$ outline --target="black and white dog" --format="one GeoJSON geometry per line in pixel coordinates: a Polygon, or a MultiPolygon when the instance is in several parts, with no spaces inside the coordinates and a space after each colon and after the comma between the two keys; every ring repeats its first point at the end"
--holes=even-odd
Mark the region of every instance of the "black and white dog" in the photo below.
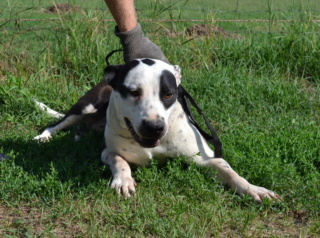
{"type": "MultiPolygon", "coordinates": [[[[130,163],[138,165],[146,165],[155,157],[160,158],[184,156],[188,162],[194,162],[199,165],[210,167],[217,171],[217,176],[222,182],[226,183],[240,195],[245,194],[251,196],[256,202],[260,202],[265,198],[272,200],[280,200],[279,196],[270,190],[250,184],[247,180],[237,174],[223,158],[216,158],[203,136],[190,120],[178,100],[178,89],[181,79],[180,68],[155,59],[139,59],[123,65],[108,66],[105,70],[105,80],[93,88],[74,105],[59,122],[48,128],[40,135],[34,138],[38,140],[47,140],[58,131],[82,120],[89,118],[90,124],[97,129],[105,128],[105,139],[106,147],[103,151],[101,158],[104,164],[108,165],[112,171],[113,179],[111,185],[118,193],[128,197],[135,193],[136,184],[131,175],[130,163]]],[[[57,118],[62,115],[37,102],[38,106],[57,118]]]]}

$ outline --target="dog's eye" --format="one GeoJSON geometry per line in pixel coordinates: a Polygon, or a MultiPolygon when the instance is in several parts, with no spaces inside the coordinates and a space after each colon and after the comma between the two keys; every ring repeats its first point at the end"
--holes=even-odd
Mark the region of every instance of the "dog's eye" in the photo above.
{"type": "Polygon", "coordinates": [[[171,93],[169,93],[165,95],[165,99],[167,99],[167,100],[172,98],[173,94],[171,93]]]}
{"type": "Polygon", "coordinates": [[[134,97],[138,97],[141,96],[141,91],[139,90],[131,90],[130,93],[130,95],[134,97]]]}

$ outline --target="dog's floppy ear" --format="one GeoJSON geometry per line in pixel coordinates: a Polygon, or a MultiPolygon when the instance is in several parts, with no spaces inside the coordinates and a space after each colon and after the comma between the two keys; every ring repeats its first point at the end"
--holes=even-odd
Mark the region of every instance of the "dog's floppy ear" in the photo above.
{"type": "Polygon", "coordinates": [[[178,65],[174,65],[174,75],[176,79],[177,85],[178,86],[180,85],[182,76],[181,75],[181,69],[178,65]]]}
{"type": "Polygon", "coordinates": [[[116,79],[119,72],[123,65],[108,65],[104,70],[104,80],[106,80],[109,85],[113,88],[115,88],[116,83],[116,79]]]}

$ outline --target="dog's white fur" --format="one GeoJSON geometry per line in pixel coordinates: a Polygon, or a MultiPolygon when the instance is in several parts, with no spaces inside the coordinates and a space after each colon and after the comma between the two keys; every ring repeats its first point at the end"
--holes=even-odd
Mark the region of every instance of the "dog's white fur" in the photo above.
{"type": "Polygon", "coordinates": [[[102,161],[110,167],[113,175],[112,188],[128,197],[135,192],[135,182],[131,175],[131,170],[128,163],[132,163],[140,165],[144,165],[151,161],[153,157],[171,157],[184,156],[188,162],[192,161],[202,166],[210,167],[216,170],[221,181],[228,184],[232,188],[239,194],[246,194],[254,198],[255,201],[260,202],[265,198],[274,199],[279,199],[279,196],[273,192],[264,188],[253,185],[236,173],[224,159],[220,158],[214,158],[214,153],[207,144],[205,140],[196,128],[191,124],[182,108],[181,104],[176,101],[170,108],[165,109],[162,103],[159,99],[159,93],[154,95],[154,90],[159,91],[159,77],[163,69],[170,71],[176,78],[177,85],[180,85],[180,71],[178,67],[167,64],[163,62],[154,60],[157,64],[150,66],[141,63],[128,74],[123,83],[128,87],[134,89],[138,87],[142,89],[142,96],[137,103],[133,97],[122,98],[119,92],[115,91],[111,95],[107,112],[107,124],[105,130],[106,148],[102,154],[102,161]],[[143,148],[133,139],[125,123],[124,118],[129,118],[136,132],[143,118],[153,119],[157,117],[164,118],[166,126],[166,133],[160,140],[160,144],[153,148],[143,148]]]}
{"type": "Polygon", "coordinates": [[[33,100],[37,106],[40,110],[45,112],[50,116],[54,118],[59,119],[63,118],[65,115],[54,110],[50,108],[44,104],[40,102],[39,102],[35,99],[33,99],[33,100]]]}
{"type": "MultiPolygon", "coordinates": [[[[176,86],[180,84],[181,78],[179,66],[173,66],[158,60],[151,60],[152,64],[146,64],[141,58],[136,66],[129,70],[122,80],[122,85],[131,92],[139,91],[138,95],[125,95],[121,94],[121,89],[115,87],[111,94],[106,116],[107,120],[105,128],[105,137],[106,147],[103,151],[101,157],[102,161],[110,167],[113,177],[111,185],[118,193],[128,197],[135,193],[136,183],[132,177],[129,163],[140,165],[145,165],[155,158],[178,157],[183,155],[187,162],[194,162],[199,165],[209,167],[217,171],[217,176],[222,182],[227,184],[239,194],[241,195],[245,194],[251,196],[255,201],[259,203],[265,198],[272,200],[280,200],[279,196],[273,192],[267,189],[253,185],[236,173],[226,161],[222,158],[214,158],[214,153],[198,130],[191,124],[180,103],[176,100],[169,106],[165,106],[163,100],[160,100],[161,80],[164,71],[170,72],[174,77],[176,86]],[[149,121],[153,122],[160,121],[164,123],[162,136],[154,141],[154,145],[149,148],[143,147],[139,141],[133,136],[132,131],[136,132],[136,137],[143,137],[139,132],[143,121],[149,121]],[[132,127],[130,129],[126,121],[130,121],[132,127]]],[[[78,121],[81,116],[77,115],[69,115],[55,126],[46,129],[43,133],[35,138],[39,140],[48,139],[58,131],[78,121]]],[[[86,106],[82,108],[82,114],[94,113],[96,109],[89,101],[86,106]]],[[[36,102],[41,109],[55,116],[64,116],[50,109],[42,103],[36,102]]],[[[106,74],[106,80],[111,84],[117,75],[117,71],[109,70],[106,74]]]]}

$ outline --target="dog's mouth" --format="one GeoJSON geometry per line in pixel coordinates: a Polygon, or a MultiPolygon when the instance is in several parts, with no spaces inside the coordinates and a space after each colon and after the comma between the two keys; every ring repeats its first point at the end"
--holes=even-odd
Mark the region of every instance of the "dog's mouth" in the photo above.
{"type": "Polygon", "coordinates": [[[135,131],[132,125],[132,124],[129,119],[125,118],[124,117],[126,125],[132,136],[137,143],[141,146],[147,148],[153,148],[159,145],[160,143],[160,139],[148,138],[143,138],[138,135],[135,131]]]}

